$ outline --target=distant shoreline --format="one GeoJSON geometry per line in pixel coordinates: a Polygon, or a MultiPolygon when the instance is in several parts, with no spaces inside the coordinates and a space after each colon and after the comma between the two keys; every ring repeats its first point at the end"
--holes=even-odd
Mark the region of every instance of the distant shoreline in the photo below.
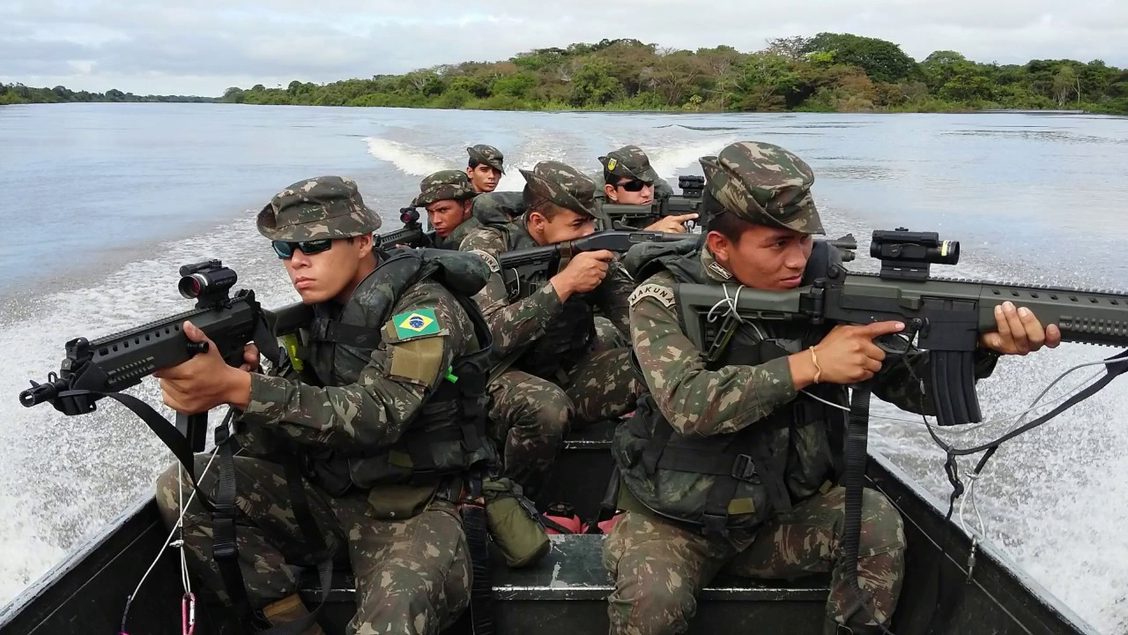
{"type": "Polygon", "coordinates": [[[270,105],[338,106],[569,112],[809,112],[872,113],[1017,112],[1078,111],[1083,113],[1128,115],[1128,70],[1107,65],[1101,60],[1033,59],[1024,64],[980,63],[952,50],[937,50],[918,62],[892,41],[846,33],[821,33],[811,37],[798,36],[769,39],[764,49],[747,53],[726,45],[682,51],[627,38],[531,50],[500,61],[446,64],[399,74],[382,74],[318,84],[295,79],[284,86],[229,87],[218,98],[170,95],[140,96],[114,89],[102,93],[0,84],[0,104],[32,102],[213,102],[270,105]]]}
{"type": "Polygon", "coordinates": [[[1117,116],[1126,116],[1125,114],[1073,109],[990,108],[974,109],[967,108],[935,110],[841,110],[835,111],[789,110],[734,111],[700,110],[692,111],[668,109],[639,109],[631,110],[574,108],[558,109],[447,108],[428,106],[366,106],[344,105],[288,104],[235,104],[212,98],[195,100],[171,101],[141,101],[29,102],[0,104],[0,107],[36,105],[59,106],[82,104],[119,104],[126,105],[151,104],[185,104],[255,106],[347,108],[363,109],[372,108],[384,108],[422,110],[447,110],[493,112],[516,112],[626,114],[656,114],[679,115],[712,114],[861,114],[887,115],[908,114],[1021,114],[1044,115],[1082,115],[1087,114],[1117,116]]]}

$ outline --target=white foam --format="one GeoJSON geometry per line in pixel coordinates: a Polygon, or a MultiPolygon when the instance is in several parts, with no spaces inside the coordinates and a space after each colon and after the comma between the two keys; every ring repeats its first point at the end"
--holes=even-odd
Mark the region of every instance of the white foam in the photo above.
{"type": "Polygon", "coordinates": [[[437,156],[399,142],[377,137],[367,137],[368,153],[379,160],[391,163],[399,170],[405,174],[421,177],[443,169],[460,169],[447,160],[437,156]]]}

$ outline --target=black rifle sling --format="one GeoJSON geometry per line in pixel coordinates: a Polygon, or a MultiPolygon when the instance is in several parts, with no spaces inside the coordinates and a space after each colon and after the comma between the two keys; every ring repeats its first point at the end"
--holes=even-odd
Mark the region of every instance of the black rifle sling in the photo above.
{"type": "Polygon", "coordinates": [[[858,582],[858,560],[867,454],[868,423],[870,406],[871,388],[868,383],[853,386],[844,449],[844,468],[843,482],[845,489],[844,517],[842,539],[842,557],[840,565],[848,591],[854,596],[852,606],[846,611],[845,620],[848,624],[860,610],[867,614],[861,623],[865,623],[873,615],[869,605],[869,594],[861,589],[858,582]]]}
{"type": "Polygon", "coordinates": [[[470,617],[474,635],[490,635],[494,632],[493,613],[492,580],[488,542],[488,532],[485,508],[482,502],[481,479],[480,473],[472,473],[467,482],[468,495],[460,506],[460,513],[467,542],[472,568],[472,579],[470,599],[470,617]]]}
{"type": "Polygon", "coordinates": [[[122,393],[81,390],[61,391],[58,398],[76,397],[88,395],[112,398],[126,407],[143,420],[146,424],[171,451],[186,473],[202,505],[209,511],[214,511],[214,506],[210,498],[202,491],[196,479],[194,468],[194,454],[185,436],[178,430],[176,426],[147,403],[131,395],[122,393]]]}
{"type": "MultiPolygon", "coordinates": [[[[936,599],[932,609],[929,633],[944,633],[948,631],[950,620],[962,598],[965,585],[957,579],[959,571],[953,566],[945,568],[944,564],[948,557],[948,551],[954,530],[951,521],[956,501],[965,491],[958,472],[957,456],[965,456],[981,452],[985,452],[973,470],[974,474],[979,475],[1001,444],[1042,424],[1100,391],[1114,379],[1128,371],[1128,349],[1106,359],[1106,374],[1099,379],[1067,399],[1050,411],[990,442],[974,447],[961,449],[945,448],[948,455],[945,468],[953,488],[945,521],[946,529],[938,565],[936,599]]],[[[970,570],[966,581],[970,582],[970,570]]]]}

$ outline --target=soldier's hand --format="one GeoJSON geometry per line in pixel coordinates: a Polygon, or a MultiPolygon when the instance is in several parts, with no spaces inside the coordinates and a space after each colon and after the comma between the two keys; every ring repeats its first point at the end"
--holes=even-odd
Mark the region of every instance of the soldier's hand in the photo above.
{"type": "Polygon", "coordinates": [[[582,252],[574,255],[565,268],[550,280],[562,301],[566,301],[572,294],[590,292],[600,285],[607,275],[610,263],[614,260],[615,254],[607,249],[589,252],[582,252]]]}
{"type": "Polygon", "coordinates": [[[261,372],[261,367],[260,352],[255,344],[249,343],[244,346],[243,355],[243,363],[238,367],[242,370],[250,372],[261,372]]]}
{"type": "Polygon", "coordinates": [[[698,219],[698,213],[690,213],[681,215],[672,215],[664,217],[646,227],[644,231],[650,231],[674,233],[686,233],[687,229],[685,223],[698,219]]]}
{"type": "Polygon", "coordinates": [[[793,373],[797,385],[803,380],[811,380],[804,384],[817,383],[852,384],[870,379],[880,370],[886,353],[872,341],[877,337],[902,331],[905,324],[895,321],[885,321],[862,325],[838,325],[815,346],[815,357],[809,349],[792,355],[793,373]],[[814,364],[816,355],[818,364],[814,364]]]}
{"type": "MultiPolygon", "coordinates": [[[[242,408],[249,402],[250,384],[250,375],[245,371],[228,366],[221,356],[217,347],[202,330],[186,320],[182,330],[190,342],[208,343],[208,352],[200,353],[178,365],[158,370],[153,375],[159,379],[164,403],[181,414],[195,414],[205,412],[219,405],[229,404],[242,408]]],[[[244,361],[248,352],[244,348],[244,361]]],[[[257,347],[255,351],[257,363],[257,347]]]]}
{"type": "Polygon", "coordinates": [[[1061,341],[1061,333],[1059,327],[1053,324],[1044,327],[1031,310],[1025,307],[1018,308],[1012,303],[1008,301],[995,306],[996,332],[986,333],[981,336],[979,345],[1004,355],[1023,355],[1040,349],[1044,346],[1051,348],[1057,347],[1061,341]]]}

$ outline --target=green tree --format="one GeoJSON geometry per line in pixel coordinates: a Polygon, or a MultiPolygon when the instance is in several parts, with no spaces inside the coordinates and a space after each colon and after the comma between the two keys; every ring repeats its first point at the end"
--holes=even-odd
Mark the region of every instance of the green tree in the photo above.
{"type": "Polygon", "coordinates": [[[592,107],[605,105],[622,94],[622,87],[620,82],[609,74],[609,68],[605,63],[598,61],[591,61],[583,64],[572,77],[572,88],[569,100],[572,105],[592,107]]]}
{"type": "Polygon", "coordinates": [[[892,82],[912,77],[917,70],[916,62],[902,51],[898,45],[885,40],[848,34],[840,34],[823,32],[810,39],[802,49],[803,53],[833,52],[835,62],[857,66],[863,69],[872,80],[883,82],[892,82]]]}

